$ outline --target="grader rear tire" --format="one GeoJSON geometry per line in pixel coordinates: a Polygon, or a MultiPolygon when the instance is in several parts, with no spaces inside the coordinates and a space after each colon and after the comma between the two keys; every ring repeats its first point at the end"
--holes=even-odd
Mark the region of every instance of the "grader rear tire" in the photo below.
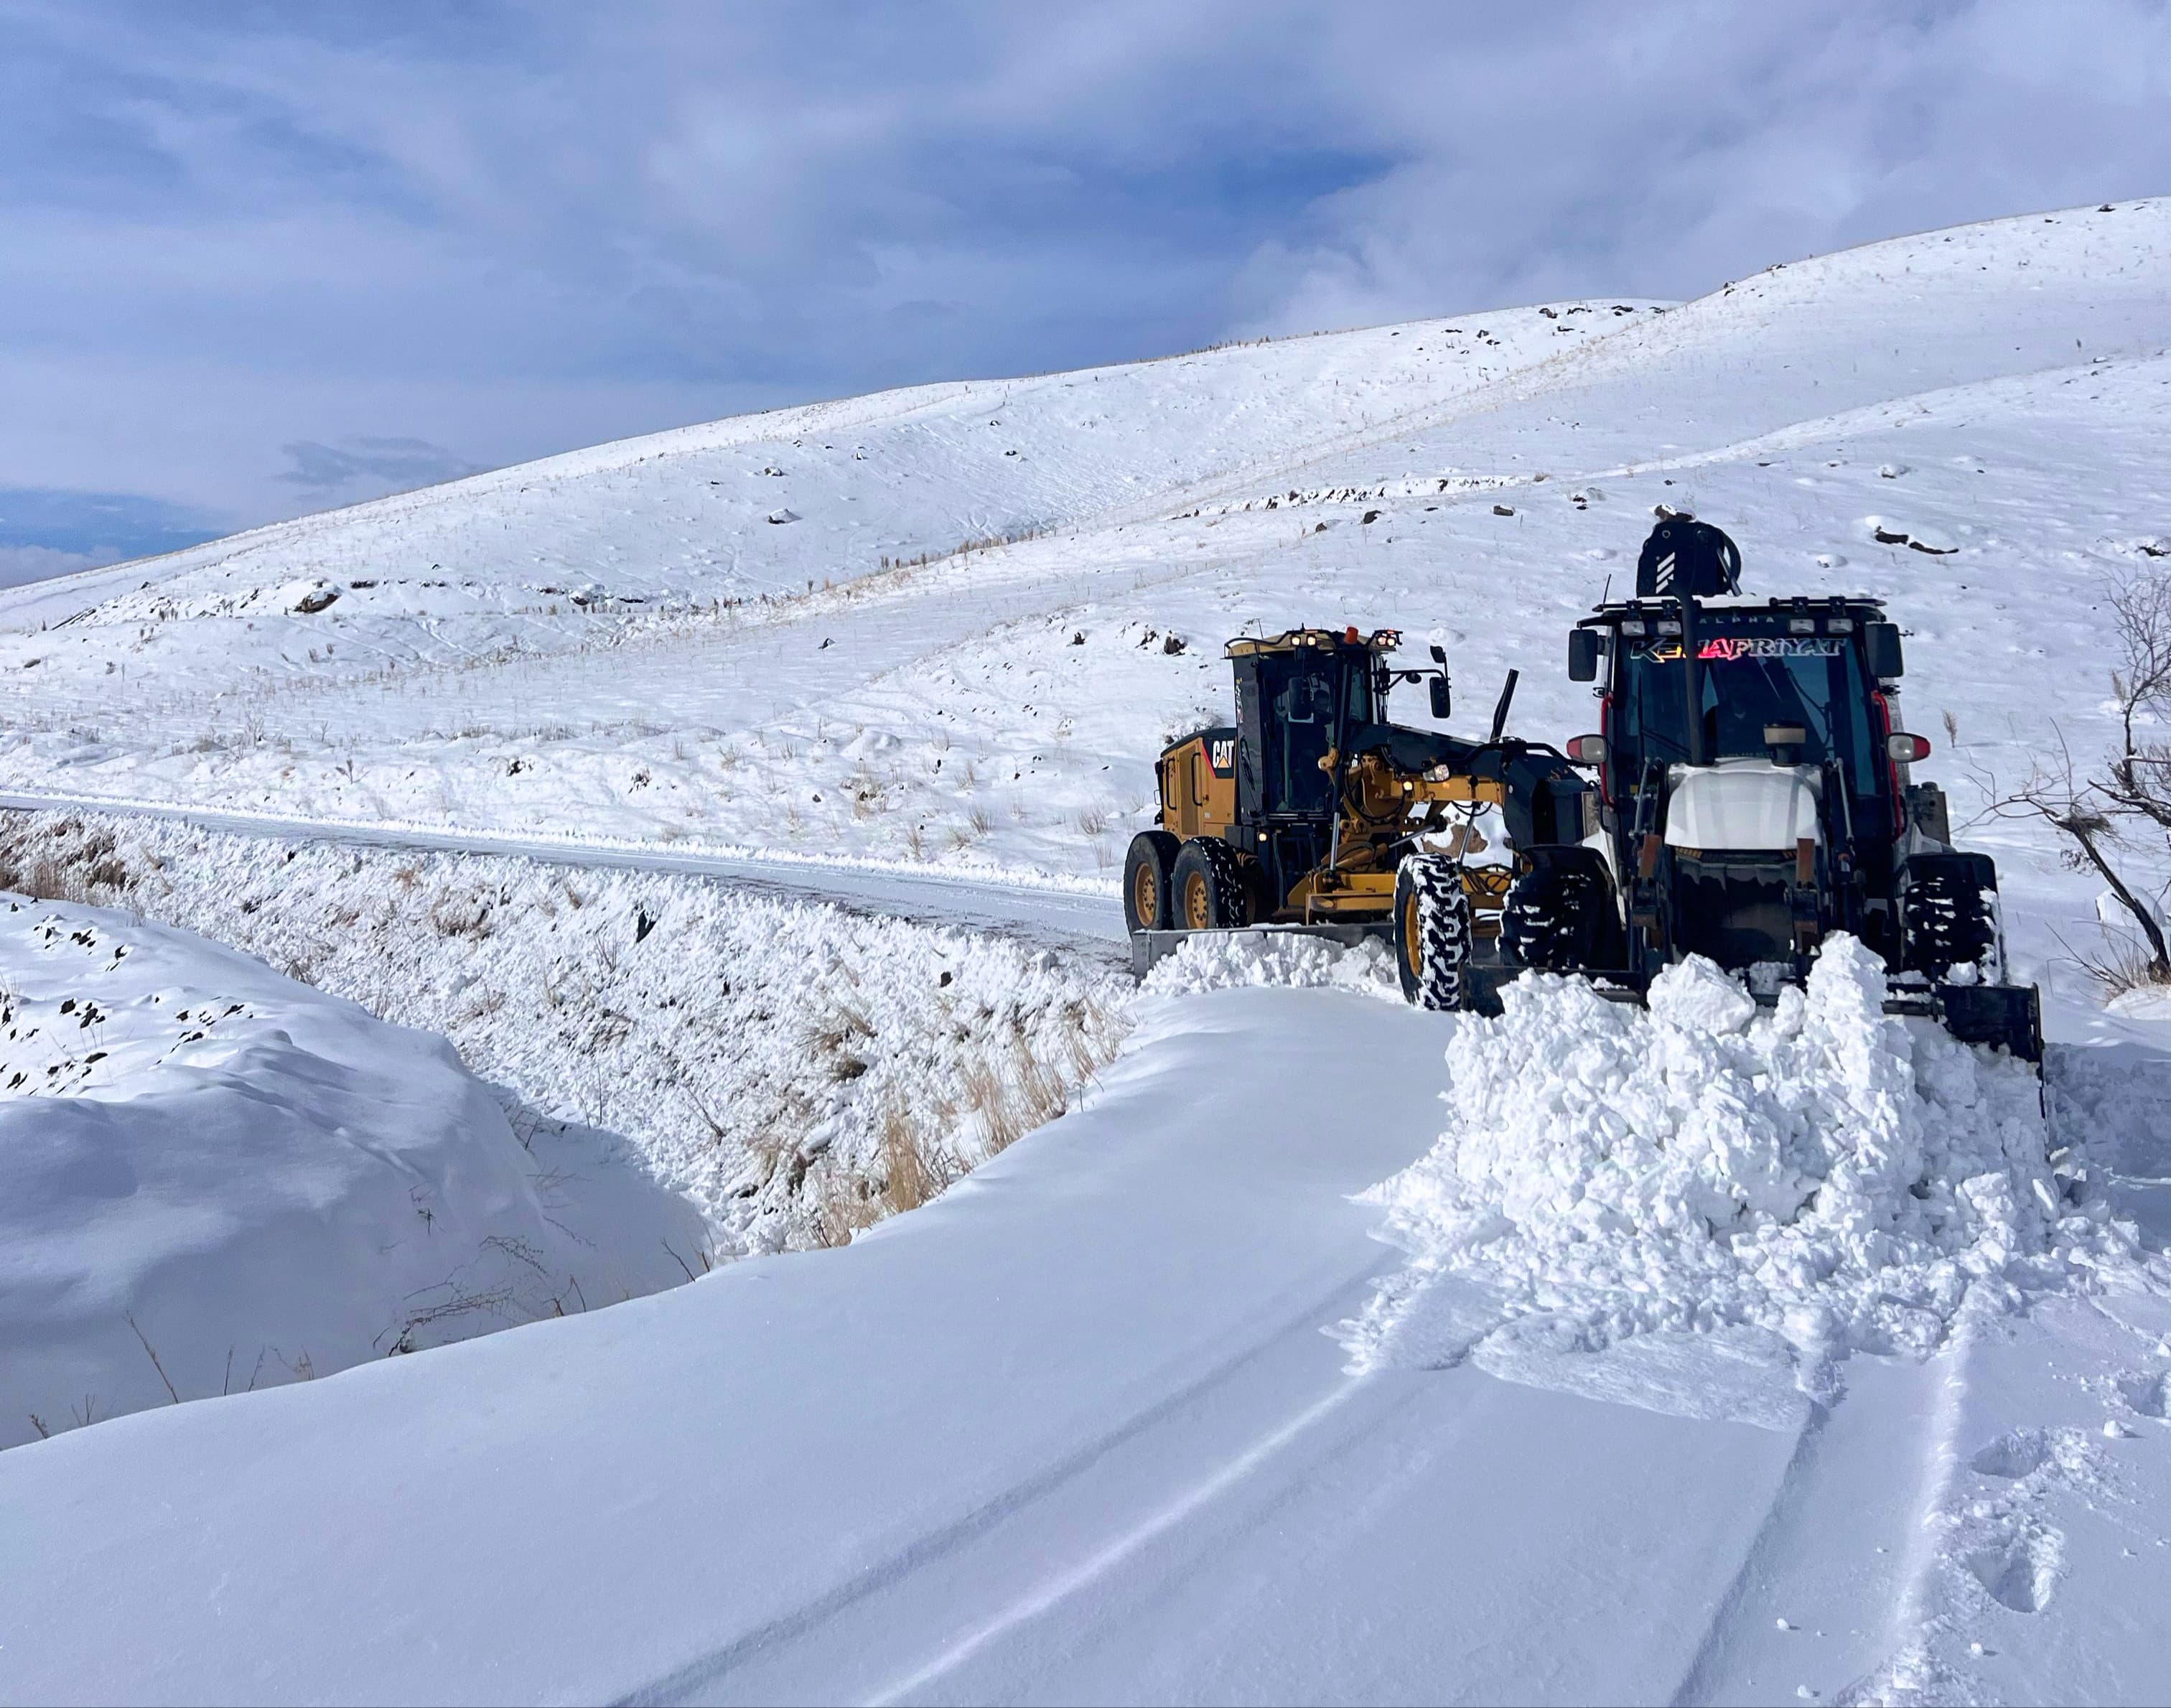
{"type": "Polygon", "coordinates": [[[1123,883],[1127,929],[1130,934],[1171,929],[1173,924],[1172,871],[1180,845],[1177,837],[1159,829],[1140,833],[1133,838],[1126,859],[1123,883]]]}
{"type": "Polygon", "coordinates": [[[1457,863],[1444,856],[1419,854],[1406,857],[1396,871],[1393,918],[1398,975],[1406,1001],[1429,1010],[1459,1011],[1471,1007],[1472,993],[1467,967],[1474,937],[1472,911],[1457,863]]]}
{"type": "Polygon", "coordinates": [[[1193,930],[1241,928],[1251,924],[1252,886],[1238,852],[1225,841],[1199,837],[1182,843],[1173,865],[1171,892],[1175,928],[1193,930]]]}

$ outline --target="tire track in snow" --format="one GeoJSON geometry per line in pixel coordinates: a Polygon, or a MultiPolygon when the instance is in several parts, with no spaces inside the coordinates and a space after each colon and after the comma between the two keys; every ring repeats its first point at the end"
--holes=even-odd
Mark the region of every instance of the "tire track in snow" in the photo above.
{"type": "Polygon", "coordinates": [[[1970,1335],[1964,1327],[1953,1347],[1920,1365],[1858,1363],[1850,1391],[1831,1404],[1814,1406],[1740,1565],[1712,1613],[1689,1667],[1670,1700],[1681,1705],[1738,1700],[1777,1700],[1806,1689],[1814,1699],[1846,1701],[1880,1695],[1880,1682],[1919,1668],[1922,1637],[1935,1615],[1929,1601],[1940,1558],[1934,1538],[1960,1459],[1957,1445],[1967,1386],[1965,1363],[1970,1335]],[[1910,1467],[1884,1501],[1864,1475],[1864,1463],[1900,1461],[1910,1467]],[[1893,1437],[1902,1422],[1919,1428],[1911,1443],[1893,1437]]]}
{"type": "Polygon", "coordinates": [[[1831,1414],[1825,1405],[1815,1403],[1809,1410],[1784,1472],[1742,1561],[1716,1606],[1681,1683],[1668,1700],[1677,1708],[1711,1700],[1717,1673],[1747,1616],[1744,1603],[1765,1582],[1781,1530],[1806,1499],[1818,1440],[1831,1414]]]}
{"type": "MultiPolygon", "coordinates": [[[[1294,1336],[1307,1340],[1354,1286],[1337,1289],[1324,1304],[1311,1298],[1293,1316],[1270,1325],[1240,1352],[950,1522],[855,1571],[849,1580],[617,1700],[625,1705],[646,1705],[713,1698],[736,1670],[802,1637],[995,1533],[1002,1525],[1080,1480],[1155,1430],[1176,1422],[1270,1357],[1294,1336]]],[[[910,1673],[880,1688],[868,1700],[888,1703],[953,1669],[1007,1631],[1053,1608],[1208,1505],[1348,1401],[1365,1384],[1364,1378],[1343,1378],[1334,1387],[1075,1566],[1048,1577],[910,1673]]]]}
{"type": "Polygon", "coordinates": [[[1042,1582],[916,1669],[866,1699],[878,1708],[903,1700],[955,1670],[1000,1637],[1048,1612],[1112,1571],[1156,1539],[1169,1533],[1262,1466],[1291,1443],[1339,1408],[1358,1390],[1364,1379],[1353,1378],[1254,1443],[1208,1477],[1196,1482],[1154,1513],[1077,1564],[1042,1582]]]}

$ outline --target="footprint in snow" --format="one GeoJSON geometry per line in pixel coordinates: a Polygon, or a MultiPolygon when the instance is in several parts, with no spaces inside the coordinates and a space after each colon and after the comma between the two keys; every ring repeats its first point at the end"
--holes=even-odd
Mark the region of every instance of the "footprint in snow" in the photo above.
{"type": "Polygon", "coordinates": [[[2012,1611],[2031,1614],[2040,1613],[2050,1604],[2063,1572],[2064,1539],[2061,1533],[2038,1521],[2029,1521],[2005,1537],[1969,1552],[1964,1558],[1965,1566],[1992,1598],[2012,1611]]]}
{"type": "Polygon", "coordinates": [[[2017,1480],[2040,1469],[2053,1455],[2053,1443],[2046,1432],[2038,1429],[2020,1429],[2002,1435],[1979,1450],[1970,1460],[1970,1467],[1980,1475],[2017,1480]]]}

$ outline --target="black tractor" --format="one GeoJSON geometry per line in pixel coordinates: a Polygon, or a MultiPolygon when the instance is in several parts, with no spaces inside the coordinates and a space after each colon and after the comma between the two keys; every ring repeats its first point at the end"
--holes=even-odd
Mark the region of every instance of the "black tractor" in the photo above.
{"type": "Polygon", "coordinates": [[[1586,972],[1614,993],[1636,997],[1661,968],[1695,953],[1743,975],[1752,993],[1770,1000],[1782,983],[1802,980],[1826,935],[1848,932],[1882,955],[1889,971],[1888,1010],[1936,1015],[1954,1036],[2041,1059],[2039,992],[2008,981],[1993,862],[1952,846],[1943,791],[1911,775],[1930,743],[1901,727],[1895,704],[1903,663],[1900,633],[1878,601],[1864,597],[1738,598],[1739,552],[1719,529],[1675,517],[1655,530],[1643,554],[1636,598],[1602,604],[1570,633],[1569,677],[1596,684],[1600,729],[1568,742],[1568,757],[1595,774],[1598,796],[1593,834],[1523,848],[1503,912],[1496,954],[1503,967],[1586,972]]]}

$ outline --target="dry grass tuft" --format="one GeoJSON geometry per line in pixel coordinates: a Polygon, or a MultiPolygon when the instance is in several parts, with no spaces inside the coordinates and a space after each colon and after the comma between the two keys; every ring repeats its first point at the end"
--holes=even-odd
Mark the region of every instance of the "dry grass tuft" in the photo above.
{"type": "Polygon", "coordinates": [[[1032,1055],[1021,1053],[1001,1069],[984,1060],[969,1065],[962,1074],[967,1107],[978,1120],[984,1155],[990,1157],[1000,1154],[1025,1134],[1060,1116],[1068,1108],[1069,1093],[1059,1076],[1032,1055]]]}
{"type": "Polygon", "coordinates": [[[2143,944],[2106,932],[2104,947],[2093,953],[2073,951],[2075,959],[2104,992],[2106,999],[2139,992],[2161,992],[2171,988],[2171,983],[2143,944]]]}
{"type": "Polygon", "coordinates": [[[46,901],[64,901],[89,905],[112,906],[137,886],[138,875],[119,852],[111,833],[90,830],[73,817],[42,827],[27,815],[10,813],[0,838],[0,888],[46,901]]]}

